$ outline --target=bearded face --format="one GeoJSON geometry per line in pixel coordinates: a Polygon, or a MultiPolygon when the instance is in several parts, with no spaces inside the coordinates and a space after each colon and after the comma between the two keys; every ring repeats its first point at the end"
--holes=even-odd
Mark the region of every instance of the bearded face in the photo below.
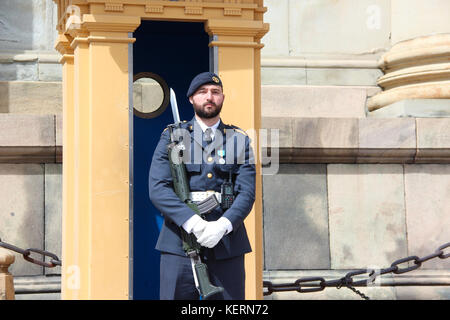
{"type": "Polygon", "coordinates": [[[200,118],[209,119],[213,118],[220,114],[222,107],[223,104],[217,105],[213,102],[206,102],[202,104],[198,104],[194,103],[193,105],[194,107],[194,111],[200,118]]]}
{"type": "Polygon", "coordinates": [[[198,117],[205,119],[209,119],[217,117],[220,113],[223,105],[224,97],[221,86],[211,84],[207,84],[200,87],[189,99],[193,105],[194,111],[198,117]]]}

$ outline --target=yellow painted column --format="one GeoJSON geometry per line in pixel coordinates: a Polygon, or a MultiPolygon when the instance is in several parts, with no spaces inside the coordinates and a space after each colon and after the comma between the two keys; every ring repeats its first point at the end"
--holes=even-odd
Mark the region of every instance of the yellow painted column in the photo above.
{"type": "MultiPolygon", "coordinates": [[[[63,161],[62,165],[63,177],[63,194],[62,237],[62,243],[67,243],[72,241],[76,232],[74,220],[74,154],[73,150],[74,142],[74,59],[73,49],[69,46],[71,41],[70,36],[60,33],[55,47],[62,55],[60,62],[62,64],[63,104],[63,147],[63,161]]],[[[73,298],[72,291],[67,291],[67,285],[71,288],[77,287],[79,279],[76,264],[74,260],[74,256],[70,254],[66,254],[66,247],[63,246],[61,260],[63,261],[62,266],[62,283],[64,284],[61,289],[61,295],[62,299],[66,299],[73,298]]]]}
{"type": "MultiPolygon", "coordinates": [[[[64,173],[68,176],[73,175],[73,238],[62,244],[66,259],[72,263],[79,276],[79,287],[72,287],[68,277],[63,278],[64,298],[85,299],[128,299],[129,295],[129,144],[128,110],[129,106],[128,77],[128,45],[135,40],[128,37],[128,32],[132,32],[140,23],[140,17],[95,15],[85,14],[79,30],[72,30],[73,40],[70,46],[74,49],[73,126],[74,137],[64,149],[69,148],[68,152],[73,155],[73,161],[64,173]]],[[[70,214],[70,209],[62,214],[70,214]]]]}
{"type": "Polygon", "coordinates": [[[246,21],[237,23],[237,21],[209,20],[205,29],[211,34],[216,35],[217,39],[209,45],[218,47],[218,72],[224,84],[225,101],[222,116],[224,122],[236,125],[244,130],[257,134],[252,136],[256,162],[256,197],[254,207],[244,222],[249,236],[253,252],[245,256],[246,280],[246,299],[263,299],[263,293],[263,245],[262,222],[262,187],[261,164],[258,149],[258,133],[261,124],[260,83],[260,72],[255,68],[260,68],[259,53],[261,46],[257,37],[265,28],[262,22],[254,21],[246,21]]]}
{"type": "Polygon", "coordinates": [[[89,140],[90,134],[89,94],[90,90],[89,67],[89,45],[87,41],[87,34],[80,32],[74,35],[74,39],[71,44],[74,51],[74,84],[73,88],[74,94],[73,131],[74,135],[73,140],[73,145],[64,146],[64,149],[70,148],[73,155],[73,167],[67,169],[73,171],[73,200],[74,204],[73,219],[73,238],[62,244],[64,253],[69,256],[73,263],[72,267],[76,273],[75,275],[77,284],[69,288],[68,283],[63,282],[62,285],[71,294],[73,299],[89,299],[90,249],[90,233],[89,216],[91,215],[89,202],[90,188],[89,160],[90,156],[89,140]]]}

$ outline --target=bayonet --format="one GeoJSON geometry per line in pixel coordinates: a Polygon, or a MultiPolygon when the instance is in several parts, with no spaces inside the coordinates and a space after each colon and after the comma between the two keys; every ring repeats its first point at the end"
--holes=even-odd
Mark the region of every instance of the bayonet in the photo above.
{"type": "Polygon", "coordinates": [[[178,124],[180,121],[177,102],[175,93],[173,89],[171,87],[170,90],[170,100],[172,112],[174,120],[174,124],[178,124]]]}

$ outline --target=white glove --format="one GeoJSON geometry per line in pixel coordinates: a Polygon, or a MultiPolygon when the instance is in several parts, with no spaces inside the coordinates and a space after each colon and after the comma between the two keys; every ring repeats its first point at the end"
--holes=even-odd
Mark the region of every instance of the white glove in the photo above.
{"type": "Polygon", "coordinates": [[[182,226],[188,234],[189,233],[193,233],[196,237],[200,236],[202,231],[203,231],[206,226],[207,222],[200,217],[199,215],[195,214],[185,222],[182,226]]]}
{"type": "Polygon", "coordinates": [[[201,236],[206,227],[208,223],[208,222],[202,219],[201,219],[193,226],[192,231],[193,235],[194,234],[197,239],[201,236]]]}
{"type": "Polygon", "coordinates": [[[197,238],[197,242],[201,245],[208,248],[214,248],[217,244],[222,238],[228,230],[229,221],[225,218],[221,218],[216,221],[207,222],[206,228],[203,231],[200,237],[197,238]]]}

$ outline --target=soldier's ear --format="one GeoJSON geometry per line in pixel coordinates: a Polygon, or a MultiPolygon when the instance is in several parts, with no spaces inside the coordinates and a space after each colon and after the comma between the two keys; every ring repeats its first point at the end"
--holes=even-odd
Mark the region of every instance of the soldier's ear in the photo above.
{"type": "Polygon", "coordinates": [[[191,95],[189,98],[190,103],[193,104],[193,100],[191,95]]]}

